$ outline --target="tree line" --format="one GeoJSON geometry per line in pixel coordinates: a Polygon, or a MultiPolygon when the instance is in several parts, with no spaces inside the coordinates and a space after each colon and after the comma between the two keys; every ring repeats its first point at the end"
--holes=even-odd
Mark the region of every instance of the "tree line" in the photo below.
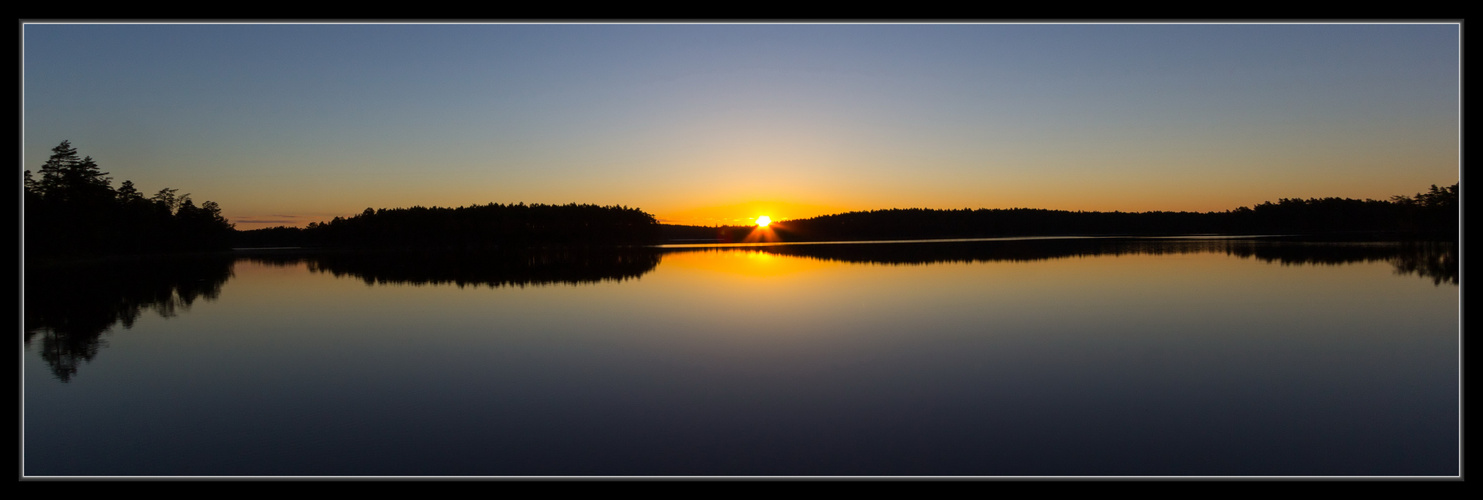
{"type": "MultiPolygon", "coordinates": [[[[1046,236],[1150,236],[1212,234],[1270,234],[1313,235],[1340,238],[1402,239],[1456,241],[1459,235],[1459,183],[1448,187],[1432,186],[1429,191],[1410,196],[1395,196],[1388,200],[1334,198],[1287,199],[1218,212],[1122,212],[1070,211],[1026,208],[941,210],[920,208],[859,211],[777,222],[766,228],[777,241],[837,241],[1046,236]]],[[[664,234],[671,240],[747,241],[758,229],[751,226],[721,226],[717,227],[677,226],[664,228],[664,234]]]]}
{"type": "Polygon", "coordinates": [[[1091,212],[1020,208],[943,210],[914,208],[850,212],[774,223],[767,230],[748,226],[699,227],[659,224],[653,215],[627,206],[516,204],[488,204],[453,208],[425,207],[366,209],[359,215],[312,223],[303,229],[283,226],[240,232],[221,215],[220,206],[209,200],[197,206],[189,195],[167,187],[147,197],[127,179],[117,188],[91,157],[82,157],[64,140],[40,169],[40,179],[25,171],[24,232],[27,259],[181,252],[275,246],[393,248],[488,249],[654,244],[669,241],[750,241],[762,230],[773,241],[969,238],[1054,235],[1129,236],[1208,234],[1296,234],[1457,241],[1459,221],[1459,184],[1386,200],[1335,198],[1286,199],[1220,212],[1091,212]]]}
{"type": "Polygon", "coordinates": [[[24,172],[24,246],[28,260],[96,256],[182,252],[227,249],[235,227],[221,215],[221,209],[215,202],[207,201],[197,206],[188,193],[180,195],[176,189],[164,188],[148,198],[127,179],[117,188],[112,187],[112,181],[91,156],[80,157],[75,147],[65,140],[53,149],[51,156],[40,168],[38,180],[29,169],[24,172]]]}
{"type": "Polygon", "coordinates": [[[349,218],[337,217],[325,223],[311,223],[303,229],[283,226],[239,232],[236,244],[242,247],[298,246],[308,247],[499,249],[651,244],[658,240],[658,224],[654,216],[636,208],[573,203],[565,205],[491,203],[455,208],[418,206],[393,209],[366,209],[360,214],[349,218]]]}

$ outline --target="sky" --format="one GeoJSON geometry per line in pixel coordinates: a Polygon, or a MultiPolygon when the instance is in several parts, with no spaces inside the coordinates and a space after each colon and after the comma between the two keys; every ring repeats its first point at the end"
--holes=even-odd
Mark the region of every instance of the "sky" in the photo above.
{"type": "Polygon", "coordinates": [[[305,225],[376,208],[516,203],[623,205],[642,209],[668,224],[747,224],[762,214],[781,221],[849,211],[894,208],[1036,208],[1097,211],[1220,211],[1287,198],[1334,197],[1384,199],[1457,183],[1460,178],[1460,24],[1440,23],[1131,23],[697,23],[372,23],[23,24],[23,170],[37,171],[63,139],[110,174],[116,187],[127,179],[146,194],[173,187],[199,203],[214,200],[237,229],[305,225]]]}

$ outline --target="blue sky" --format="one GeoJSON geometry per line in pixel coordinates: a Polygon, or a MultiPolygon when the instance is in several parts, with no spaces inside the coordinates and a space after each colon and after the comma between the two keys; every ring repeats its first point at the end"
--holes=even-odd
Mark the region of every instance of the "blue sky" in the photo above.
{"type": "Polygon", "coordinates": [[[620,204],[644,209],[667,221],[702,224],[740,223],[765,213],[777,220],[876,208],[1044,208],[1078,210],[1223,210],[1285,197],[1385,198],[1459,181],[1460,27],[1455,22],[1408,24],[24,24],[24,169],[38,170],[53,146],[66,139],[113,175],[151,193],[167,186],[219,204],[238,228],[304,224],[358,213],[366,207],[453,206],[493,202],[620,204]]]}

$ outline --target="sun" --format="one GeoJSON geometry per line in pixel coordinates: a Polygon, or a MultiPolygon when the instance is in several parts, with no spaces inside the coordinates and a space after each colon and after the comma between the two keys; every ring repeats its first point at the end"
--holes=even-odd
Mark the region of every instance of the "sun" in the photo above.
{"type": "Polygon", "coordinates": [[[767,227],[771,223],[771,219],[768,215],[763,215],[756,218],[756,224],[760,227],[767,227]]]}

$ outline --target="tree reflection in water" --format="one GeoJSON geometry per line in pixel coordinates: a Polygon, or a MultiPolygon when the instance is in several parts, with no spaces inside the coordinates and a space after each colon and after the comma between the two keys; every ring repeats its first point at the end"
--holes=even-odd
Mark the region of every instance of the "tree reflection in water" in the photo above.
{"type": "Polygon", "coordinates": [[[633,247],[629,248],[573,248],[502,252],[476,251],[356,251],[334,252],[305,255],[261,255],[244,258],[271,265],[294,265],[303,262],[310,271],[361,279],[368,285],[387,284],[479,286],[494,288],[509,286],[519,287],[564,284],[593,284],[606,281],[620,282],[637,278],[653,270],[659,263],[659,252],[653,248],[633,247]]]}
{"type": "MultiPolygon", "coordinates": [[[[1416,274],[1440,283],[1458,284],[1458,269],[1455,244],[1450,242],[1318,242],[1275,239],[1235,239],[1219,238],[1197,239],[1147,238],[1046,238],[1028,239],[976,240],[943,242],[891,242],[750,246],[745,248],[770,254],[858,264],[902,265],[924,265],[944,263],[1005,262],[1027,262],[1068,258],[1101,256],[1218,253],[1287,265],[1339,265],[1372,262],[1389,262],[1395,266],[1397,274],[1416,274]]],[[[729,251],[738,247],[701,247],[670,250],[675,251],[729,251]]]]}
{"type": "MultiPolygon", "coordinates": [[[[736,247],[640,248],[578,249],[495,253],[483,252],[342,252],[315,254],[272,254],[139,259],[27,269],[24,278],[24,341],[28,349],[39,338],[39,354],[57,378],[65,383],[77,374],[80,365],[92,360],[106,343],[102,337],[118,324],[128,330],[146,310],[168,319],[186,311],[198,300],[214,301],[229,278],[236,258],[279,266],[304,263],[311,271],[361,279],[369,285],[398,284],[515,287],[616,282],[637,279],[657,267],[664,252],[734,251],[736,247]]],[[[778,255],[860,264],[893,265],[924,265],[959,262],[1024,262],[1073,257],[1217,253],[1289,265],[1339,265],[1382,261],[1394,264],[1397,274],[1416,274],[1437,284],[1459,285],[1456,243],[1331,243],[1238,239],[1068,238],[910,243],[861,243],[761,246],[747,248],[778,255]]]]}
{"type": "Polygon", "coordinates": [[[218,297],[224,284],[232,277],[232,256],[203,257],[159,259],[125,259],[82,265],[51,266],[26,270],[24,278],[24,341],[28,349],[36,339],[40,339],[40,354],[58,379],[68,382],[77,372],[79,365],[92,360],[105,343],[101,337],[117,324],[129,330],[144,311],[153,311],[161,317],[169,318],[186,311],[198,300],[212,301],[218,297]]]}

